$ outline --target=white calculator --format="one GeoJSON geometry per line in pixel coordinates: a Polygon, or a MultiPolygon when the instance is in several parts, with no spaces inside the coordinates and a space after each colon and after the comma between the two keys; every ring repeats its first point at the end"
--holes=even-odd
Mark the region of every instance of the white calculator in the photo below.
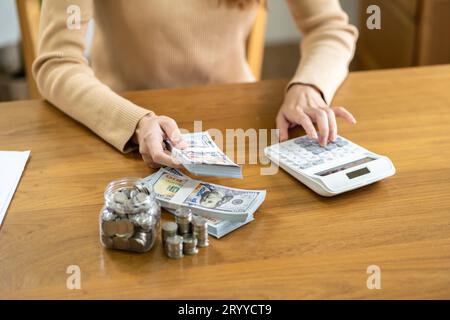
{"type": "Polygon", "coordinates": [[[268,158],[297,179],[319,194],[325,196],[332,196],[370,184],[395,174],[395,168],[391,161],[388,157],[376,154],[367,150],[356,144],[342,137],[338,137],[335,142],[328,143],[325,147],[320,146],[318,142],[306,136],[293,139],[277,144],[265,148],[265,154],[268,158]]]}

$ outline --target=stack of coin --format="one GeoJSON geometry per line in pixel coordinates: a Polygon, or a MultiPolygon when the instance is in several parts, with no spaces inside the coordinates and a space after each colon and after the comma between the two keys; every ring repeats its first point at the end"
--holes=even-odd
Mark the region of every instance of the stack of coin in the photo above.
{"type": "Polygon", "coordinates": [[[197,239],[190,234],[187,234],[183,236],[183,253],[187,255],[194,255],[198,253],[197,243],[197,239]]]}
{"type": "Polygon", "coordinates": [[[207,220],[202,217],[196,215],[193,219],[192,223],[193,227],[193,234],[196,239],[197,239],[197,243],[198,247],[208,247],[209,245],[208,232],[208,227],[207,220]]]}
{"type": "Polygon", "coordinates": [[[178,226],[178,234],[182,236],[191,233],[192,212],[190,208],[182,207],[178,208],[175,213],[176,222],[178,226]]]}
{"type": "Polygon", "coordinates": [[[179,259],[183,257],[183,237],[176,235],[175,236],[169,237],[166,239],[165,244],[165,252],[168,257],[174,259],[179,259]]]}
{"type": "Polygon", "coordinates": [[[174,222],[165,222],[162,226],[162,242],[164,247],[165,245],[166,239],[169,237],[173,237],[177,235],[177,233],[178,225],[174,222]]]}

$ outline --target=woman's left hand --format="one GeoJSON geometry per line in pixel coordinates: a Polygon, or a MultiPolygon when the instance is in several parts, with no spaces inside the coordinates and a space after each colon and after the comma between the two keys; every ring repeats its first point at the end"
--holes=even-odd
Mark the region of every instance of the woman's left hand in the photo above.
{"type": "Polygon", "coordinates": [[[276,118],[276,126],[280,131],[280,141],[288,140],[288,129],[300,124],[311,139],[318,139],[320,144],[324,146],[330,141],[334,141],[337,137],[337,130],[336,117],[340,117],[353,125],[356,121],[352,114],[343,107],[331,107],[326,104],[321,95],[318,89],[310,85],[294,84],[288,90],[285,95],[284,101],[280,109],[276,118]],[[314,123],[318,126],[319,134],[317,132],[314,123]]]}

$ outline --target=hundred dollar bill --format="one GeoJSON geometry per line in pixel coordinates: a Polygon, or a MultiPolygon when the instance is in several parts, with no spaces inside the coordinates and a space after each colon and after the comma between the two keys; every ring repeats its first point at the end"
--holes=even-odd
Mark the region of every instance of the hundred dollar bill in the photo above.
{"type": "Polygon", "coordinates": [[[232,188],[227,187],[192,179],[175,169],[171,168],[162,168],[156,173],[148,177],[143,179],[143,183],[153,187],[156,197],[164,208],[175,209],[181,206],[190,207],[194,214],[236,222],[243,222],[247,221],[248,217],[253,214],[265,199],[266,190],[248,190],[232,188]]]}
{"type": "Polygon", "coordinates": [[[190,172],[196,175],[203,176],[216,176],[238,178],[242,178],[242,168],[226,156],[215,143],[208,132],[197,132],[195,133],[184,134],[183,137],[187,144],[187,148],[183,149],[182,150],[174,147],[169,140],[165,141],[167,147],[175,158],[190,172]]]}

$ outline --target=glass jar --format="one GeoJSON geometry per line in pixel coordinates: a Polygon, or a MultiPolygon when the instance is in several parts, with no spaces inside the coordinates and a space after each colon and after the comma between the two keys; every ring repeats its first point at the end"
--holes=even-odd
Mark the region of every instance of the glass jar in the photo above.
{"type": "Polygon", "coordinates": [[[155,200],[155,195],[151,187],[141,184],[139,178],[125,178],[113,181],[106,187],[104,194],[104,205],[100,213],[100,242],[107,248],[137,252],[146,252],[152,249],[159,232],[160,226],[160,208],[159,203],[155,200]]]}

